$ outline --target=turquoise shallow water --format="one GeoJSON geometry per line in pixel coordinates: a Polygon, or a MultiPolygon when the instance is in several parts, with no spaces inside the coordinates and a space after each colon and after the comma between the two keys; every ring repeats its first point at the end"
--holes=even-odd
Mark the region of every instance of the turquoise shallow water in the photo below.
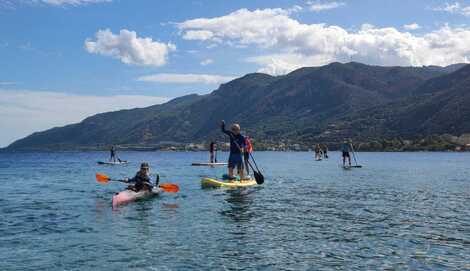
{"type": "MultiPolygon", "coordinates": [[[[265,172],[266,182],[263,186],[240,190],[201,190],[200,176],[220,176],[225,170],[189,166],[191,162],[207,161],[207,153],[141,152],[120,153],[122,158],[132,161],[128,166],[98,166],[95,161],[104,159],[108,153],[95,152],[75,153],[42,153],[0,154],[0,270],[312,270],[373,270],[396,269],[429,270],[461,270],[470,268],[470,153],[359,153],[360,162],[366,167],[360,169],[344,170],[339,167],[339,153],[331,153],[329,160],[314,162],[312,153],[288,153],[266,152],[255,153],[258,162],[265,172]],[[111,199],[113,193],[123,188],[118,182],[100,186],[94,179],[95,172],[102,172],[114,177],[133,176],[141,161],[148,161],[161,176],[161,181],[178,183],[182,189],[178,195],[166,194],[153,199],[131,204],[112,210],[111,199]]],[[[227,158],[225,152],[220,159],[227,158]]]]}

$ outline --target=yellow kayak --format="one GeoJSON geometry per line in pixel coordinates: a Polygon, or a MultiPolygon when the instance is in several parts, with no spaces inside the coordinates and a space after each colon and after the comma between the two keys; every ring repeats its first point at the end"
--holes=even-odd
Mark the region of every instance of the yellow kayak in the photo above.
{"type": "Polygon", "coordinates": [[[229,181],[223,181],[210,178],[202,178],[201,182],[201,186],[204,188],[210,188],[225,187],[232,188],[247,187],[255,185],[257,185],[257,183],[255,179],[249,179],[238,181],[239,180],[229,181]]]}

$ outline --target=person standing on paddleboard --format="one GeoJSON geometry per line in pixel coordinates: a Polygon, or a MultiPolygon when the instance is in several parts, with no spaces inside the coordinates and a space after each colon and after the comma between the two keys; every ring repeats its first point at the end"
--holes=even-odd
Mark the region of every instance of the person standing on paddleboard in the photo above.
{"type": "Polygon", "coordinates": [[[215,155],[216,151],[216,143],[212,141],[210,144],[210,163],[217,163],[217,160],[215,155]]]}
{"type": "Polygon", "coordinates": [[[114,146],[111,146],[110,153],[110,161],[115,162],[116,162],[116,152],[114,146]]]}
{"type": "MultiPolygon", "coordinates": [[[[134,183],[134,185],[127,188],[130,190],[134,190],[132,191],[138,192],[144,189],[150,191],[152,191],[153,186],[150,179],[150,172],[149,163],[145,162],[141,164],[140,169],[133,178],[129,179],[126,179],[126,182],[130,183],[134,183]]],[[[158,185],[158,177],[156,183],[155,185],[158,185]]]]}
{"type": "Polygon", "coordinates": [[[323,151],[323,157],[326,159],[328,159],[328,146],[325,144],[323,144],[323,149],[322,147],[323,151]]]}
{"type": "Polygon", "coordinates": [[[245,136],[245,145],[244,158],[244,162],[247,175],[251,174],[250,173],[249,166],[249,161],[250,155],[253,151],[253,148],[252,143],[249,137],[247,136],[245,136]]]}
{"type": "Polygon", "coordinates": [[[230,131],[225,129],[225,123],[223,120],[221,123],[221,129],[223,133],[227,134],[230,138],[230,152],[228,164],[228,174],[230,179],[235,179],[234,174],[234,170],[235,166],[240,177],[240,179],[244,179],[244,173],[243,166],[242,153],[245,147],[245,138],[240,133],[241,128],[239,124],[232,124],[230,131]]]}
{"type": "Polygon", "coordinates": [[[351,160],[350,153],[352,150],[351,142],[347,140],[344,140],[343,145],[342,143],[341,147],[343,162],[343,167],[345,166],[346,160],[347,158],[348,160],[349,167],[351,167],[351,160]]]}
{"type": "Polygon", "coordinates": [[[319,144],[316,144],[315,147],[315,160],[321,160],[322,156],[321,158],[321,151],[322,151],[319,144]]]}

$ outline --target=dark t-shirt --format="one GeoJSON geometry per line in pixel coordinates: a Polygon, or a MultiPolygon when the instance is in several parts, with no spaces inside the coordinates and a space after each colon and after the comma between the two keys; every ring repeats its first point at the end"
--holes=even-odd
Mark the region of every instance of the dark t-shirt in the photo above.
{"type": "Polygon", "coordinates": [[[225,126],[222,126],[222,132],[230,136],[230,153],[235,154],[241,154],[241,152],[240,148],[245,148],[245,137],[240,134],[236,135],[232,132],[225,129],[225,126]],[[238,143],[238,147],[237,145],[238,143]]]}
{"type": "Polygon", "coordinates": [[[210,144],[210,152],[214,152],[215,150],[215,144],[216,143],[212,142],[210,144]]]}

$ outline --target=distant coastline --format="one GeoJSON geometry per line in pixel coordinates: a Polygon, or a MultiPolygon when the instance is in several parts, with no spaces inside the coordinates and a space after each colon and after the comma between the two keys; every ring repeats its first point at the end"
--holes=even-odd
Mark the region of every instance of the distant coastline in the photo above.
{"type": "MultiPolygon", "coordinates": [[[[470,151],[470,143],[468,139],[468,135],[457,137],[449,135],[442,135],[438,136],[430,136],[418,139],[406,140],[397,138],[393,139],[381,139],[366,141],[355,141],[354,144],[355,151],[380,152],[419,152],[423,151],[452,152],[461,152],[470,151]]],[[[209,142],[196,142],[188,143],[165,142],[156,144],[116,144],[115,147],[120,151],[172,151],[183,152],[190,151],[195,152],[200,151],[204,152],[209,150],[209,142]]],[[[338,151],[342,142],[301,142],[294,140],[286,140],[277,142],[269,141],[258,141],[254,140],[254,148],[258,151],[283,151],[287,152],[296,151],[310,151],[314,149],[315,144],[327,144],[329,151],[338,151]]],[[[83,146],[77,145],[50,145],[33,148],[18,149],[14,148],[1,148],[0,152],[32,152],[36,151],[55,152],[84,151],[109,151],[110,145],[83,146]]],[[[219,151],[228,151],[229,147],[228,142],[217,142],[219,151]]]]}

